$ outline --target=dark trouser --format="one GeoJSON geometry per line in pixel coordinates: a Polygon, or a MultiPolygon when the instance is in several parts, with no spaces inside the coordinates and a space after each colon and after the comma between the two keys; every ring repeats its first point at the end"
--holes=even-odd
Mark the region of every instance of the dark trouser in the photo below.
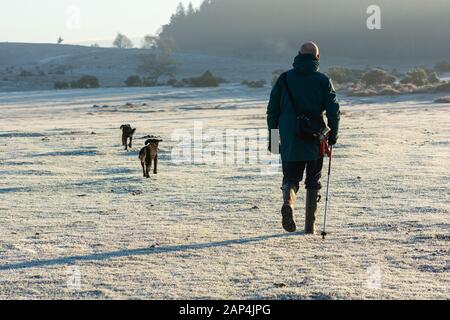
{"type": "Polygon", "coordinates": [[[323,158],[319,158],[321,159],[310,161],[296,161],[298,162],[283,161],[282,165],[283,171],[283,186],[287,185],[290,186],[295,186],[298,190],[300,186],[300,183],[303,179],[304,172],[306,168],[306,179],[305,181],[306,189],[316,190],[320,190],[322,186],[320,182],[322,167],[323,169],[323,158]]]}

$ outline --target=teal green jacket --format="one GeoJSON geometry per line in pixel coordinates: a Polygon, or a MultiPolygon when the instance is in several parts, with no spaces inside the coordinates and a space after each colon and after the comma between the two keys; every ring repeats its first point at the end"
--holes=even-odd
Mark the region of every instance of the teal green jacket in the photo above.
{"type": "MultiPolygon", "coordinates": [[[[319,72],[319,62],[314,55],[304,54],[299,54],[295,59],[292,70],[288,71],[287,76],[289,86],[293,96],[301,111],[308,113],[320,115],[326,113],[327,120],[333,136],[337,139],[339,129],[340,113],[340,108],[332,82],[328,76],[319,72]]],[[[267,110],[267,122],[269,131],[273,129],[279,129],[281,145],[280,147],[281,157],[282,161],[305,161],[316,160],[320,158],[320,146],[318,142],[309,143],[303,141],[296,137],[295,133],[296,121],[296,113],[294,108],[289,101],[288,94],[282,81],[279,78],[272,90],[267,110]]]]}

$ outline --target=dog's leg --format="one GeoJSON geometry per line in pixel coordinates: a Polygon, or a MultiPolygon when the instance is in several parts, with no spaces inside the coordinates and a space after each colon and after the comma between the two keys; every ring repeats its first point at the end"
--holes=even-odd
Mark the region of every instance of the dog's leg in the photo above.
{"type": "Polygon", "coordinates": [[[152,164],[152,160],[150,156],[149,162],[147,164],[147,178],[148,178],[150,177],[149,172],[151,168],[152,164]]]}
{"type": "Polygon", "coordinates": [[[132,144],[133,136],[130,136],[130,140],[129,147],[132,148],[132,144]]]}
{"type": "Polygon", "coordinates": [[[157,153],[154,159],[154,172],[152,173],[157,174],[158,158],[158,156],[157,153]]]}
{"type": "Polygon", "coordinates": [[[125,148],[125,150],[128,150],[127,145],[127,139],[125,135],[123,135],[122,138],[122,144],[125,148]]]}
{"type": "Polygon", "coordinates": [[[146,177],[146,172],[145,165],[144,161],[141,161],[141,163],[143,171],[143,176],[146,177]]]}

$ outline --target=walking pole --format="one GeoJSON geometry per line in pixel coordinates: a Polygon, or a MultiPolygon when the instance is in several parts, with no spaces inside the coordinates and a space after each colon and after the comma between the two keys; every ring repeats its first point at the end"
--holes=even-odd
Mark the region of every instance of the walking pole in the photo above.
{"type": "Polygon", "coordinates": [[[329,162],[328,173],[328,177],[326,193],[325,208],[324,215],[324,219],[323,230],[321,234],[324,240],[327,234],[326,231],[327,211],[329,196],[329,188],[330,184],[331,168],[332,160],[333,146],[330,146],[329,162]]]}

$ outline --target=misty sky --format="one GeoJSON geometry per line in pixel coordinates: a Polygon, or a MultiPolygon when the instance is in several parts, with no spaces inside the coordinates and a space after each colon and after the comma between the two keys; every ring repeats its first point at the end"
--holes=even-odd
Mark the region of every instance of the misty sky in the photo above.
{"type": "MultiPolygon", "coordinates": [[[[47,0],[1,0],[0,19],[0,42],[37,42],[54,43],[60,35],[65,39],[64,43],[77,43],[100,42],[114,38],[117,32],[122,32],[132,38],[139,38],[147,34],[154,34],[162,24],[168,23],[171,14],[175,12],[178,3],[183,2],[186,6],[190,0],[47,0]],[[78,10],[80,14],[80,19],[76,18],[78,10]]],[[[195,7],[199,6],[202,0],[191,0],[195,7]]]]}

